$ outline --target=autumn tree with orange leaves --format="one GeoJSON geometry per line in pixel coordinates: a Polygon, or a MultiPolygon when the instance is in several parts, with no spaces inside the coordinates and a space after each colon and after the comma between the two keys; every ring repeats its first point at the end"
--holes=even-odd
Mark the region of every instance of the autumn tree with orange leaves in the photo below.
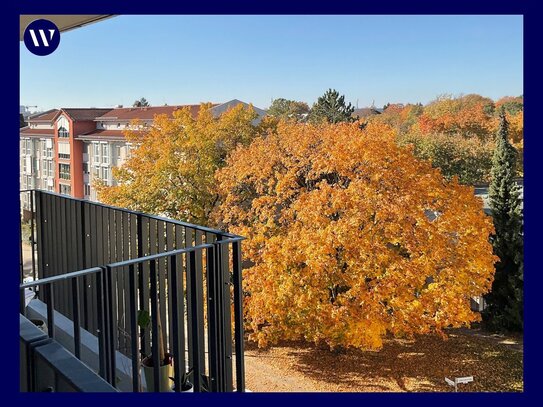
{"type": "Polygon", "coordinates": [[[523,175],[523,97],[504,97],[495,102],[476,93],[455,97],[448,95],[441,95],[425,106],[415,105],[388,104],[382,114],[373,116],[369,120],[374,122],[387,124],[396,130],[399,144],[413,144],[416,157],[431,160],[434,166],[441,169],[446,177],[458,176],[461,183],[471,185],[490,181],[490,171],[493,152],[495,148],[495,136],[499,123],[498,112],[503,105],[510,126],[509,135],[511,144],[520,152],[516,170],[518,175],[523,175]]]}
{"type": "Polygon", "coordinates": [[[246,293],[245,315],[250,337],[262,346],[284,339],[302,339],[335,346],[379,349],[386,333],[401,336],[429,333],[443,333],[445,328],[461,326],[479,320],[479,315],[470,310],[470,298],[488,292],[493,280],[495,258],[488,238],[493,231],[492,220],[482,212],[482,202],[473,195],[473,188],[460,185],[455,178],[448,182],[428,161],[415,159],[411,147],[398,147],[391,127],[370,122],[362,131],[357,123],[305,125],[281,122],[275,131],[253,141],[248,147],[238,148],[229,156],[227,165],[217,175],[222,202],[215,214],[219,223],[228,226],[230,231],[246,236],[244,252],[248,266],[243,272],[246,293]]]}

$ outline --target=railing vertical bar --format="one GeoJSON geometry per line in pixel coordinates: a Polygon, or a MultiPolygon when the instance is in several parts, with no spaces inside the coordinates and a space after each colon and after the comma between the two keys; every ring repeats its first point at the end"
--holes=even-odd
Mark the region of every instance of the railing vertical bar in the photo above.
{"type": "Polygon", "coordinates": [[[96,239],[96,244],[97,264],[106,264],[107,262],[103,250],[104,232],[103,228],[104,208],[100,206],[96,206],[96,236],[95,241],[96,239]]]}
{"type": "MultiPolygon", "coordinates": [[[[168,320],[166,312],[167,311],[166,302],[166,277],[167,271],[165,265],[165,258],[157,260],[158,273],[159,299],[161,318],[162,323],[161,326],[163,338],[167,338],[167,332],[168,320]]],[[[157,221],[157,253],[160,253],[166,251],[165,242],[165,234],[164,221],[157,221]]]]}
{"type": "MultiPolygon", "coordinates": [[[[193,306],[191,285],[192,285],[193,268],[189,260],[190,256],[186,256],[186,295],[187,317],[187,334],[188,356],[188,362],[189,366],[194,366],[193,357],[193,349],[194,345],[193,340],[193,324],[192,320],[193,316],[193,311],[192,313],[193,306]]],[[[184,229],[185,247],[193,247],[193,229],[186,227],[184,229]]]]}
{"type": "Polygon", "coordinates": [[[81,335],[80,312],[79,289],[79,285],[77,277],[71,279],[73,296],[72,298],[73,302],[73,316],[74,338],[74,352],[75,356],[79,359],[81,358],[81,335]]]}
{"type": "MultiPolygon", "coordinates": [[[[128,267],[122,267],[117,274],[119,279],[119,293],[122,293],[122,299],[119,303],[119,311],[118,309],[119,321],[124,333],[123,337],[119,339],[120,350],[127,356],[131,356],[130,343],[131,342],[128,336],[131,331],[130,324],[130,318],[128,317],[129,303],[128,295],[130,292],[130,288],[128,278],[128,267]]],[[[125,214],[121,211],[116,211],[116,235],[117,251],[116,249],[117,260],[121,261],[129,258],[125,255],[126,245],[128,241],[128,227],[125,214]]]]}
{"type": "MultiPolygon", "coordinates": [[[[64,273],[76,270],[75,265],[72,269],[73,250],[72,243],[70,218],[71,200],[63,199],[61,203],[62,207],[62,223],[61,221],[62,236],[65,252],[63,258],[65,266],[64,269],[64,273]]],[[[62,288],[63,286],[62,294],[65,299],[66,303],[63,314],[73,321],[73,302],[71,293],[72,287],[70,281],[65,281],[61,282],[62,288]]]]}
{"type": "MultiPolygon", "coordinates": [[[[91,251],[90,234],[90,224],[88,203],[81,202],[81,211],[80,216],[82,235],[82,262],[84,269],[90,265],[89,259],[91,251]]],[[[89,288],[92,280],[91,276],[83,276],[83,306],[84,328],[92,332],[96,329],[91,324],[92,301],[89,297],[89,288]]]]}
{"type": "Polygon", "coordinates": [[[128,308],[129,312],[130,320],[131,344],[132,376],[133,392],[140,392],[140,377],[139,373],[140,369],[139,362],[140,359],[138,350],[137,313],[137,294],[135,268],[132,263],[128,268],[129,294],[128,298],[130,303],[128,308]]]}
{"type": "Polygon", "coordinates": [[[47,316],[48,334],[50,338],[55,338],[55,327],[54,304],[54,295],[53,282],[45,286],[46,295],[47,299],[47,316]]]}
{"type": "Polygon", "coordinates": [[[141,234],[141,228],[140,215],[131,214],[126,216],[130,217],[129,218],[130,235],[129,248],[129,258],[136,258],[140,257],[142,250],[140,247],[142,243],[139,241],[139,237],[141,234]]]}
{"type": "MultiPolygon", "coordinates": [[[[147,216],[138,215],[138,224],[142,226],[138,233],[138,257],[143,257],[149,255],[149,220],[147,216]]],[[[147,263],[139,263],[141,272],[140,283],[141,281],[140,290],[140,306],[142,310],[149,312],[149,264],[147,263]]],[[[151,344],[151,336],[148,329],[143,330],[142,346],[142,350],[145,354],[149,352],[151,344]]]]}
{"type": "MultiPolygon", "coordinates": [[[[177,259],[175,255],[169,257],[169,276],[170,274],[169,284],[171,303],[171,319],[172,331],[170,336],[172,340],[172,347],[175,385],[175,392],[181,392],[181,368],[183,372],[185,372],[184,359],[184,349],[181,348],[180,343],[180,337],[185,334],[179,332],[179,312],[183,310],[182,304],[179,308],[179,294],[183,295],[183,292],[178,290],[178,280],[177,259]]],[[[180,278],[182,279],[182,273],[179,273],[180,278]]]]}
{"type": "MultiPolygon", "coordinates": [[[[59,206],[60,197],[54,196],[52,204],[52,213],[53,217],[52,221],[50,225],[52,227],[54,239],[55,242],[61,242],[60,219],[60,204],[59,206]]],[[[50,269],[51,275],[57,275],[62,273],[62,264],[60,249],[60,245],[56,244],[53,248],[53,261],[50,265],[50,269]]],[[[60,285],[59,289],[54,289],[53,299],[54,297],[55,308],[63,308],[62,300],[59,295],[62,287],[60,285]]]]}
{"type": "Polygon", "coordinates": [[[202,388],[201,386],[202,382],[203,367],[201,363],[200,353],[204,352],[204,348],[200,348],[200,327],[203,331],[203,321],[199,321],[199,314],[198,309],[201,305],[201,290],[199,293],[199,276],[201,276],[201,270],[196,269],[196,252],[192,250],[189,254],[189,263],[192,275],[190,283],[191,301],[191,321],[192,327],[191,331],[192,341],[192,361],[194,385],[194,392],[201,392],[202,388]]]}
{"type": "Polygon", "coordinates": [[[111,344],[110,340],[111,336],[110,325],[110,300],[108,274],[105,266],[101,267],[102,271],[99,277],[100,277],[102,284],[103,295],[104,299],[103,302],[104,306],[103,310],[104,316],[104,336],[105,344],[104,344],[106,363],[106,381],[111,382],[111,344]]]}
{"type": "Polygon", "coordinates": [[[152,336],[152,354],[154,387],[152,391],[156,392],[160,391],[160,366],[162,361],[160,360],[159,341],[159,322],[160,314],[158,300],[157,283],[156,260],[150,260],[150,282],[151,304],[151,314],[152,336]]]}
{"type": "Polygon", "coordinates": [[[52,276],[51,270],[53,261],[54,263],[53,249],[52,245],[45,243],[54,241],[53,230],[53,219],[51,207],[52,207],[52,195],[44,195],[45,219],[44,227],[45,231],[44,248],[46,247],[45,265],[43,277],[48,277],[52,276]]]}
{"type": "Polygon", "coordinates": [[[102,225],[102,232],[101,239],[103,247],[103,255],[104,263],[110,263],[112,258],[110,251],[114,249],[113,242],[110,241],[110,233],[109,229],[110,221],[110,216],[112,209],[105,207],[103,208],[102,225]]]}
{"type": "Polygon", "coordinates": [[[232,242],[233,262],[233,272],[234,294],[235,331],[235,346],[236,368],[236,391],[241,392],[245,392],[244,352],[244,341],[243,318],[243,298],[242,275],[241,271],[242,267],[241,246],[241,242],[232,242]]]}
{"type": "Polygon", "coordinates": [[[31,243],[30,241],[31,247],[32,274],[33,280],[37,280],[36,269],[36,262],[35,253],[36,247],[35,224],[35,217],[36,215],[35,210],[35,206],[36,190],[30,192],[30,196],[31,214],[30,223],[31,237],[30,235],[31,243]]]}
{"type": "MultiPolygon", "coordinates": [[[[22,229],[22,223],[20,223],[20,243],[19,247],[20,253],[20,283],[24,283],[24,265],[23,252],[22,229]]],[[[19,290],[20,294],[20,313],[24,316],[26,316],[26,307],[25,292],[24,288],[19,290]]]]}
{"type": "Polygon", "coordinates": [[[107,369],[106,360],[107,360],[106,349],[107,344],[106,343],[105,303],[105,298],[102,279],[104,270],[102,270],[98,275],[96,279],[97,305],[97,311],[98,327],[97,332],[98,336],[99,356],[99,375],[103,378],[108,381],[108,377],[109,373],[107,369]]]}
{"type": "MultiPolygon", "coordinates": [[[[81,270],[85,268],[84,259],[85,233],[84,226],[81,221],[83,208],[83,202],[77,200],[75,203],[73,215],[74,217],[72,221],[74,226],[75,235],[73,237],[76,250],[76,256],[75,260],[77,265],[77,269],[81,270]]],[[[79,309],[79,316],[82,321],[80,321],[80,327],[84,327],[86,322],[85,311],[85,279],[83,278],[78,281],[79,309]],[[81,281],[83,281],[83,286],[81,286],[81,281]]]]}
{"type": "MultiPolygon", "coordinates": [[[[60,197],[56,197],[54,206],[56,215],[55,227],[56,235],[56,242],[62,242],[62,244],[55,244],[56,252],[56,264],[55,275],[64,274],[67,270],[67,265],[65,251],[66,251],[65,220],[64,214],[65,204],[65,200],[60,197]]],[[[65,282],[58,282],[58,286],[55,287],[55,306],[58,311],[69,317],[67,312],[69,300],[67,293],[65,282]]]]}
{"type": "MultiPolygon", "coordinates": [[[[55,241],[57,238],[55,234],[55,219],[53,207],[55,197],[51,195],[47,195],[47,219],[48,225],[47,223],[48,242],[55,241]]],[[[47,265],[47,277],[53,276],[53,271],[55,267],[56,262],[56,258],[55,247],[52,245],[48,245],[49,255],[47,265]]]]}
{"type": "MultiPolygon", "coordinates": [[[[178,257],[176,273],[177,273],[177,280],[175,288],[178,294],[178,304],[179,312],[178,310],[179,331],[180,335],[179,339],[180,355],[180,368],[185,371],[188,358],[187,353],[187,340],[185,336],[186,329],[185,328],[185,315],[186,311],[185,292],[185,282],[183,277],[188,261],[186,254],[178,257]]],[[[184,227],[180,225],[175,225],[175,246],[178,248],[185,248],[185,240],[184,227]]]]}
{"type": "MultiPolygon", "coordinates": [[[[98,207],[95,205],[89,205],[90,243],[90,264],[103,264],[99,255],[100,237],[98,225],[102,223],[99,220],[99,216],[98,207]]],[[[92,329],[95,330],[99,329],[98,316],[93,314],[98,307],[98,297],[97,293],[98,289],[98,276],[95,274],[91,274],[89,280],[90,295],[91,305],[90,309],[91,325],[92,329]]]]}
{"type": "MultiPolygon", "coordinates": [[[[195,254],[196,257],[195,262],[195,268],[197,276],[197,285],[198,305],[197,309],[198,317],[198,323],[196,326],[199,331],[198,337],[199,341],[198,348],[202,351],[199,352],[200,364],[202,370],[200,374],[206,374],[205,363],[205,351],[204,321],[204,309],[206,305],[206,301],[203,300],[204,287],[203,286],[203,250],[198,250],[195,254]]],[[[203,232],[199,230],[195,230],[194,237],[194,245],[197,246],[201,245],[203,241],[203,232]]]]}
{"type": "Polygon", "coordinates": [[[216,304],[215,303],[216,315],[216,323],[217,329],[216,333],[217,351],[218,379],[217,384],[219,393],[225,391],[226,386],[225,373],[225,354],[224,325],[223,292],[223,279],[221,255],[220,245],[218,242],[214,244],[215,262],[215,268],[216,272],[214,277],[216,304]]]}
{"type": "MultiPolygon", "coordinates": [[[[57,235],[58,239],[57,242],[63,242],[62,247],[58,247],[62,245],[57,245],[58,256],[58,274],[62,274],[67,272],[67,257],[64,252],[66,249],[66,218],[65,214],[66,210],[66,200],[59,197],[57,197],[57,201],[55,205],[57,212],[57,235]]],[[[59,292],[60,295],[64,294],[64,286],[63,290],[59,292]]],[[[62,304],[64,310],[66,309],[65,304],[62,304]]]]}
{"type": "Polygon", "coordinates": [[[43,210],[43,197],[41,191],[35,191],[36,201],[36,230],[37,240],[38,266],[38,278],[43,278],[44,262],[44,251],[43,244],[44,240],[43,233],[43,221],[44,217],[43,210]]]}
{"type": "MultiPolygon", "coordinates": [[[[62,234],[60,208],[60,203],[61,199],[58,195],[54,200],[53,207],[54,216],[55,218],[52,224],[54,232],[55,240],[57,242],[62,242],[62,234]]],[[[52,274],[57,275],[62,274],[64,271],[62,264],[64,255],[62,245],[56,244],[54,249],[55,257],[55,261],[52,266],[52,274]]],[[[55,286],[55,292],[53,296],[54,297],[55,307],[58,311],[66,309],[64,302],[66,299],[62,291],[63,287],[61,282],[58,286],[55,286]]]]}
{"type": "Polygon", "coordinates": [[[117,316],[116,307],[116,277],[112,268],[106,265],[105,272],[105,276],[107,280],[106,284],[108,296],[108,324],[109,352],[110,364],[109,362],[110,371],[111,385],[116,387],[116,353],[117,323],[116,314],[117,316]]]}
{"type": "Polygon", "coordinates": [[[22,214],[20,214],[19,221],[19,243],[20,265],[20,283],[22,283],[24,279],[24,271],[23,250],[23,230],[24,212],[24,208],[22,214]]]}
{"type": "Polygon", "coordinates": [[[207,279],[208,325],[208,347],[209,367],[210,389],[213,392],[218,391],[218,378],[219,374],[218,355],[217,321],[216,304],[217,306],[216,287],[216,258],[215,251],[216,247],[215,245],[207,249],[206,259],[207,263],[207,279]]]}
{"type": "MultiPolygon", "coordinates": [[[[173,324],[173,314],[172,295],[175,290],[176,292],[176,285],[172,283],[172,269],[170,264],[171,258],[168,261],[166,270],[167,296],[167,305],[168,325],[167,323],[168,332],[169,348],[173,350],[174,344],[173,331],[174,333],[173,324]]],[[[170,251],[175,249],[174,234],[174,225],[168,222],[166,225],[166,250],[170,251]]],[[[175,272],[176,268],[173,269],[175,272]]]]}
{"type": "MultiPolygon", "coordinates": [[[[122,237],[122,259],[126,260],[130,258],[130,235],[129,237],[130,230],[128,214],[124,212],[120,212],[121,216],[122,225],[121,223],[122,237]]],[[[125,310],[131,310],[130,305],[130,301],[129,297],[126,293],[131,293],[131,289],[129,280],[125,275],[124,280],[124,288],[125,292],[124,298],[125,302],[124,307],[125,310]]],[[[131,318],[125,318],[125,331],[128,332],[134,333],[134,330],[132,328],[132,322],[131,318]]],[[[139,358],[139,353],[132,354],[131,348],[127,348],[127,356],[130,356],[134,358],[139,358]]],[[[129,343],[133,342],[134,338],[129,338],[127,337],[125,341],[125,347],[128,347],[129,343]]],[[[130,273],[130,271],[126,266],[122,270],[123,274],[127,272],[130,273]]]]}
{"type": "MultiPolygon", "coordinates": [[[[127,332],[126,327],[126,314],[124,305],[125,287],[125,274],[122,269],[121,272],[115,272],[115,278],[116,307],[115,320],[121,329],[116,331],[116,334],[120,332],[127,332]]],[[[121,219],[121,212],[114,210],[110,210],[110,240],[112,247],[112,261],[122,261],[122,242],[121,219]]],[[[124,350],[126,346],[126,337],[123,333],[122,335],[117,335],[117,341],[116,345],[120,351],[124,350]]]]}
{"type": "Polygon", "coordinates": [[[229,263],[229,244],[220,244],[221,256],[221,262],[222,260],[221,270],[223,274],[223,301],[222,306],[224,311],[223,318],[224,327],[225,363],[225,374],[226,386],[225,391],[230,393],[233,389],[233,383],[232,360],[233,353],[232,349],[231,308],[230,280],[229,263]]]}
{"type": "Polygon", "coordinates": [[[72,241],[72,254],[71,271],[79,269],[79,244],[80,242],[78,238],[80,236],[78,228],[77,217],[78,201],[70,200],[69,203],[68,221],[70,225],[70,238],[72,241]]]}

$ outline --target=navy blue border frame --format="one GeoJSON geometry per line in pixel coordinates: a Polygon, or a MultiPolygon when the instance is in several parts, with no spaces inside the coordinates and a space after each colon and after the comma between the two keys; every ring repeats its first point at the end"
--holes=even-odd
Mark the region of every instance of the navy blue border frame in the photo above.
{"type": "MultiPolygon", "coordinates": [[[[328,393],[290,394],[194,394],[189,402],[200,403],[219,403],[274,404],[283,402],[304,403],[349,403],[355,405],[374,403],[385,404],[410,403],[434,405],[449,405],[489,403],[494,404],[530,403],[540,399],[539,392],[541,373],[541,352],[539,348],[537,291],[541,285],[541,274],[537,264],[537,231],[541,229],[541,219],[537,212],[537,184],[538,174],[536,156],[540,150],[543,135],[537,134],[532,112],[536,109],[535,98],[540,84],[536,51],[539,47],[537,2],[495,0],[491,1],[457,0],[453,2],[425,1],[388,0],[384,2],[356,0],[321,3],[305,0],[292,1],[276,0],[272,2],[214,1],[184,3],[162,0],[140,3],[131,1],[96,0],[86,3],[79,1],[54,1],[18,0],[18,4],[3,4],[2,36],[4,83],[5,94],[2,99],[7,127],[4,137],[7,151],[0,163],[4,177],[4,198],[0,201],[3,208],[1,224],[4,231],[1,235],[3,252],[0,256],[5,285],[1,298],[8,324],[7,334],[0,336],[0,341],[4,343],[2,385],[4,403],[9,403],[8,397],[19,403],[95,403],[105,397],[100,394],[88,394],[81,396],[62,394],[42,396],[18,393],[18,381],[17,328],[19,301],[17,286],[19,282],[18,261],[19,162],[17,128],[18,121],[15,100],[19,100],[19,14],[26,14],[419,14],[511,14],[524,15],[524,66],[525,128],[525,270],[525,380],[523,393],[426,393],[406,394],[364,393],[332,394],[328,393]]],[[[114,402],[127,402],[136,405],[147,405],[154,402],[178,403],[179,398],[172,398],[167,394],[119,394],[114,402]]]]}

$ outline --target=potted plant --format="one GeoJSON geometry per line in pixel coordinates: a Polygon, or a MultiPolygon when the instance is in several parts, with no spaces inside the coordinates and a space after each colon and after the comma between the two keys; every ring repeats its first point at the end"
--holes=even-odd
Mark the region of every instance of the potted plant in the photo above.
{"type": "MultiPolygon", "coordinates": [[[[187,372],[183,372],[181,376],[180,385],[180,392],[192,392],[194,391],[192,383],[189,380],[191,374],[193,370],[192,368],[187,372]]],[[[176,390],[177,383],[174,377],[170,377],[170,378],[174,383],[171,389],[175,392],[176,390]]]]}
{"type": "MultiPolygon", "coordinates": [[[[160,317],[158,314],[158,338],[153,338],[153,340],[158,340],[159,362],[160,360],[159,373],[159,380],[158,391],[170,391],[170,379],[173,361],[171,354],[166,352],[162,332],[160,317]]],[[[154,374],[154,365],[153,356],[151,355],[143,355],[144,357],[141,362],[146,384],[147,391],[155,391],[154,374]]],[[[146,329],[152,321],[148,312],[144,310],[140,310],[138,313],[138,324],[142,329],[146,329]]]]}

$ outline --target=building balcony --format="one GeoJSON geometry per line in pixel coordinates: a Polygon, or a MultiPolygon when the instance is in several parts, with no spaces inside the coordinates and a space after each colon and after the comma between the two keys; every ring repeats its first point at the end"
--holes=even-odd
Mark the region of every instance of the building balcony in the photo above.
{"type": "Polygon", "coordinates": [[[217,230],[38,190],[26,190],[31,213],[25,226],[29,235],[21,245],[21,391],[183,391],[178,384],[187,373],[194,392],[228,392],[245,390],[244,381],[241,237],[217,230]],[[46,325],[46,334],[28,321],[41,321],[46,325]]]}

